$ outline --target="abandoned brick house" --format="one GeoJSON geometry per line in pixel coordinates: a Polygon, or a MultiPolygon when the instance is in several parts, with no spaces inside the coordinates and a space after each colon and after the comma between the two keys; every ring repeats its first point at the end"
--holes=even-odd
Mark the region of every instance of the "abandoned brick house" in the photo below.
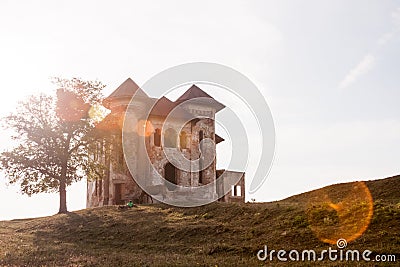
{"type": "MultiPolygon", "coordinates": [[[[245,188],[244,173],[216,169],[216,157],[212,157],[212,162],[205,169],[195,172],[187,172],[179,169],[169,162],[163,151],[163,146],[175,149],[181,153],[188,159],[200,158],[199,144],[203,138],[208,138],[214,141],[213,151],[205,151],[215,156],[217,144],[225,140],[215,133],[215,123],[214,119],[217,112],[226,107],[214,99],[194,84],[174,102],[165,97],[158,99],[151,98],[131,79],[129,78],[104,100],[102,105],[111,111],[97,126],[98,131],[103,133],[102,141],[97,144],[96,152],[93,156],[95,160],[101,161],[105,167],[101,178],[87,181],[87,207],[93,207],[109,205],[121,205],[131,200],[138,203],[152,203],[153,199],[143,192],[132,177],[136,172],[129,171],[125,161],[121,141],[121,135],[125,113],[129,105],[135,105],[130,102],[134,94],[138,95],[143,99],[153,99],[156,103],[145,123],[151,125],[150,132],[146,138],[146,149],[154,169],[158,171],[160,175],[173,184],[190,187],[209,184],[214,181],[224,172],[225,176],[235,175],[241,178],[232,184],[225,182],[215,183],[214,192],[228,192],[218,195],[218,201],[227,202],[245,202],[245,188]],[[179,133],[172,129],[162,130],[163,124],[171,110],[178,105],[195,98],[201,98],[206,100],[199,102],[195,105],[182,105],[182,113],[200,114],[207,115],[207,118],[193,120],[186,124],[179,133]]],[[[223,176],[217,180],[223,180],[223,176]]]]}

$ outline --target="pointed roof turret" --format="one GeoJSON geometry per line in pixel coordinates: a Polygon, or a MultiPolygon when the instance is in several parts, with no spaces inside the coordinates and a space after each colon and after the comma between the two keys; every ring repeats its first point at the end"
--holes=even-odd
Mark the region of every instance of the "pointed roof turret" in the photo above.
{"type": "Polygon", "coordinates": [[[177,101],[183,101],[195,98],[204,97],[210,98],[213,99],[213,98],[201,89],[195,85],[193,84],[186,92],[177,99],[177,101]]]}
{"type": "Polygon", "coordinates": [[[110,108],[112,103],[112,102],[117,101],[125,100],[129,101],[133,96],[133,95],[137,94],[142,97],[148,98],[148,95],[130,78],[126,80],[115,90],[106,98],[103,100],[103,104],[106,108],[110,108]]]}
{"type": "Polygon", "coordinates": [[[217,101],[212,97],[197,86],[193,84],[187,91],[178,98],[175,102],[179,104],[192,99],[201,98],[198,100],[200,105],[201,104],[209,106],[213,106],[218,111],[224,108],[225,108],[225,106],[219,102],[217,101]],[[207,99],[204,98],[209,98],[207,99]]]}
{"type": "Polygon", "coordinates": [[[174,103],[164,96],[159,99],[156,102],[151,111],[151,114],[154,115],[163,116],[167,116],[173,109],[176,105],[174,103]]]}

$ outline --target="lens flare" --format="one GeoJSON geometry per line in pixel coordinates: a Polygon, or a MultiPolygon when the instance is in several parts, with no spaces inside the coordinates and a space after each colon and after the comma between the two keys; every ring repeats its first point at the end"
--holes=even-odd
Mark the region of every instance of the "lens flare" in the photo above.
{"type": "Polygon", "coordinates": [[[88,112],[89,117],[95,121],[97,123],[102,121],[106,116],[109,112],[110,111],[100,105],[94,105],[92,106],[91,106],[88,112]]]}
{"type": "Polygon", "coordinates": [[[139,136],[143,136],[147,137],[151,135],[155,131],[153,126],[151,122],[148,120],[139,120],[136,126],[136,130],[139,136]]]}
{"type": "Polygon", "coordinates": [[[370,192],[364,182],[355,182],[353,183],[342,184],[332,187],[326,187],[323,191],[319,190],[313,193],[309,200],[307,211],[310,227],[317,237],[323,242],[331,244],[336,244],[338,239],[344,239],[348,242],[353,241],[362,235],[367,229],[370,223],[373,213],[373,200],[370,192]]]}
{"type": "Polygon", "coordinates": [[[56,107],[57,105],[56,112],[57,116],[64,122],[74,122],[78,121],[87,116],[90,106],[87,102],[86,104],[83,99],[73,92],[71,92],[61,88],[57,90],[57,100],[56,107]]]}

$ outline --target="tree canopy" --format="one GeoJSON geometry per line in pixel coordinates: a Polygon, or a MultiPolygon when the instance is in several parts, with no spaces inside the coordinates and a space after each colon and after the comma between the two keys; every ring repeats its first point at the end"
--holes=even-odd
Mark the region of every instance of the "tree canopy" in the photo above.
{"type": "Polygon", "coordinates": [[[91,145],[96,139],[94,128],[100,112],[95,108],[100,106],[102,95],[101,91],[105,87],[100,81],[87,81],[77,78],[68,79],[54,78],[53,82],[57,89],[55,94],[50,95],[42,94],[34,95],[21,102],[13,113],[3,118],[4,127],[13,130],[13,148],[0,154],[0,168],[5,172],[6,176],[11,184],[19,184],[22,192],[28,195],[45,192],[60,192],[60,213],[67,213],[66,196],[66,186],[84,178],[95,179],[103,173],[101,163],[90,156],[91,145]]]}

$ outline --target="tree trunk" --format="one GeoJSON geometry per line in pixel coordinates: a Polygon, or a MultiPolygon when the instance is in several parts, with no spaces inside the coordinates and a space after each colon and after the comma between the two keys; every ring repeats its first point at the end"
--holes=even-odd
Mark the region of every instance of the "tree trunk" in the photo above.
{"type": "Polygon", "coordinates": [[[66,194],[66,177],[67,167],[67,163],[64,163],[62,167],[60,181],[59,190],[60,198],[59,213],[67,213],[66,194]]]}
{"type": "Polygon", "coordinates": [[[64,181],[60,181],[60,199],[59,213],[67,213],[66,196],[66,190],[65,179],[64,181]]]}
{"type": "MultiPolygon", "coordinates": [[[[106,151],[105,154],[105,165],[106,167],[104,181],[104,194],[103,205],[109,205],[109,193],[110,175],[110,156],[107,154],[110,152],[106,151]]],[[[107,150],[109,149],[107,145],[104,149],[107,150]]]]}
{"type": "Polygon", "coordinates": [[[67,171],[68,168],[69,150],[71,138],[71,134],[67,131],[68,133],[65,141],[64,152],[64,153],[61,158],[61,171],[59,188],[60,200],[59,213],[67,213],[66,195],[66,191],[67,171]]]}

